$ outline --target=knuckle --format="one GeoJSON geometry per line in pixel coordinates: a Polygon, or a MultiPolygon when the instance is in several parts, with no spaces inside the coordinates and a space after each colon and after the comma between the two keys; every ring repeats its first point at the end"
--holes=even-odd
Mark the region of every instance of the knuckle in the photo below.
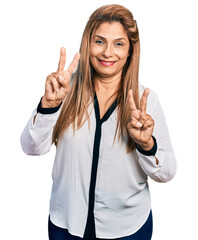
{"type": "Polygon", "coordinates": [[[136,110],[132,112],[132,117],[138,119],[140,118],[140,111],[138,110],[136,110]]]}
{"type": "Polygon", "coordinates": [[[48,75],[46,79],[50,79],[52,76],[52,74],[48,75]]]}
{"type": "Polygon", "coordinates": [[[143,126],[145,128],[147,128],[149,126],[148,122],[145,122],[143,126]]]}
{"type": "Polygon", "coordinates": [[[149,120],[150,119],[150,115],[146,113],[142,113],[141,117],[142,117],[143,120],[149,120]]]}
{"type": "Polygon", "coordinates": [[[56,76],[58,73],[56,72],[52,72],[50,75],[56,76]]]}
{"type": "Polygon", "coordinates": [[[135,126],[138,121],[135,119],[134,118],[131,122],[131,125],[134,126],[135,126]]]}
{"type": "Polygon", "coordinates": [[[64,77],[60,75],[59,74],[58,79],[61,83],[62,82],[64,81],[64,77]]]}
{"type": "Polygon", "coordinates": [[[146,114],[142,114],[141,116],[141,120],[144,121],[147,119],[145,115],[146,114]]]}
{"type": "Polygon", "coordinates": [[[69,89],[64,88],[62,89],[63,93],[63,98],[62,96],[63,100],[68,93],[69,91],[69,89]]]}
{"type": "Polygon", "coordinates": [[[52,75],[49,75],[46,80],[50,82],[53,82],[54,78],[52,75]]]}
{"type": "Polygon", "coordinates": [[[52,73],[53,77],[57,78],[60,74],[59,72],[54,72],[52,73]]]}

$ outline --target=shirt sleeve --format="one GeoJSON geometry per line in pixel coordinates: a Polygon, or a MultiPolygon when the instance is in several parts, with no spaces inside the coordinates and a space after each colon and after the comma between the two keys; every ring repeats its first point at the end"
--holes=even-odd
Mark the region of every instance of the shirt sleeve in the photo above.
{"type": "Polygon", "coordinates": [[[21,135],[20,139],[22,148],[24,152],[28,155],[41,155],[45,154],[50,151],[52,143],[52,138],[53,128],[55,125],[59,115],[60,111],[60,107],[55,109],[55,108],[37,110],[39,109],[39,104],[37,108],[37,109],[34,110],[21,135]],[[35,114],[36,116],[35,122],[33,122],[34,120],[35,114]]]}
{"type": "Polygon", "coordinates": [[[176,170],[176,160],[174,152],[172,147],[168,129],[163,111],[157,95],[151,90],[148,98],[147,105],[147,113],[151,115],[154,120],[154,127],[153,136],[155,137],[157,144],[157,150],[155,154],[156,155],[148,156],[142,153],[136,149],[139,159],[139,163],[146,174],[152,179],[158,182],[167,182],[171,180],[175,176],[176,170]],[[159,160],[157,165],[156,158],[159,160]]]}

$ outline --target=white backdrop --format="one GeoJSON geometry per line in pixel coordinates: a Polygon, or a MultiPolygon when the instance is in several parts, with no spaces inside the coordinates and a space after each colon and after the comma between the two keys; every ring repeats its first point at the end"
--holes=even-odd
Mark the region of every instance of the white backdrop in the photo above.
{"type": "Polygon", "coordinates": [[[131,10],[138,24],[140,34],[141,48],[140,73],[140,82],[155,91],[158,95],[165,113],[173,146],[178,164],[178,168],[176,176],[173,180],[165,184],[149,180],[151,193],[154,224],[153,240],[197,239],[198,190],[197,185],[197,171],[198,167],[197,150],[197,85],[198,77],[197,66],[198,46],[197,25],[198,21],[196,1],[168,0],[164,1],[152,0],[124,0],[116,1],[104,0],[96,1],[36,0],[32,1],[18,0],[8,0],[0,3],[1,42],[0,47],[1,108],[0,129],[1,152],[0,163],[0,238],[6,240],[14,239],[27,240],[48,240],[47,225],[52,180],[51,174],[55,152],[55,146],[48,154],[38,157],[27,156],[22,151],[20,144],[20,135],[33,110],[37,105],[44,92],[44,88],[46,76],[57,69],[60,47],[64,46],[67,51],[67,67],[74,55],[79,49],[82,33],[90,14],[97,8],[105,4],[114,3],[122,4],[131,10]]]}

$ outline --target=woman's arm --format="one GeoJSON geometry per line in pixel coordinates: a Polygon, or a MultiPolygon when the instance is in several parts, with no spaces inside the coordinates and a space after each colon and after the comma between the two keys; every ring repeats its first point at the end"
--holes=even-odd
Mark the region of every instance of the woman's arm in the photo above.
{"type": "Polygon", "coordinates": [[[175,176],[176,170],[176,160],[174,152],[172,147],[168,129],[163,111],[161,105],[157,96],[153,91],[151,91],[148,98],[147,113],[151,115],[154,121],[154,125],[153,136],[155,137],[157,145],[157,150],[155,155],[148,156],[142,153],[137,149],[136,150],[139,157],[139,162],[142,168],[147,175],[154,180],[158,182],[167,182],[171,180],[175,176]]]}
{"type": "Polygon", "coordinates": [[[52,144],[52,140],[53,128],[57,120],[59,113],[59,109],[66,96],[70,90],[71,75],[73,77],[73,72],[77,65],[80,58],[80,54],[78,52],[69,66],[67,70],[64,70],[66,59],[66,50],[62,47],[60,50],[60,57],[57,71],[52,73],[47,77],[45,85],[45,93],[38,106],[33,112],[31,117],[23,131],[21,137],[21,145],[24,152],[29,155],[41,155],[47,153],[50,149],[52,144]]]}

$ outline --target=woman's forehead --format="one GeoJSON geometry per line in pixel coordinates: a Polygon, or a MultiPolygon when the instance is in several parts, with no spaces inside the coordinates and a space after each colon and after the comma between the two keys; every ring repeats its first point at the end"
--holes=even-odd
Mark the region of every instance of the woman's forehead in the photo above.
{"type": "Polygon", "coordinates": [[[101,36],[105,38],[109,37],[118,38],[116,39],[120,38],[127,37],[127,32],[123,26],[120,22],[115,21],[113,22],[104,22],[99,25],[95,30],[92,35],[93,37],[97,35],[101,36]]]}

